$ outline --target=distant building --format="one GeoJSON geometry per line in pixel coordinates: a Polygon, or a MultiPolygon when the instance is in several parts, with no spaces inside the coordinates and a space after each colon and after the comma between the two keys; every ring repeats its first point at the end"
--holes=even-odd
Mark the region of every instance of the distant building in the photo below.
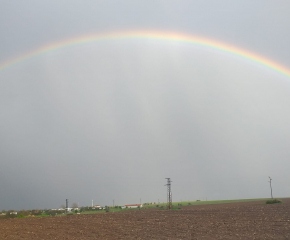
{"type": "Polygon", "coordinates": [[[127,204],[129,205],[124,205],[125,208],[138,208],[138,207],[142,208],[144,206],[141,204],[127,204]]]}
{"type": "Polygon", "coordinates": [[[71,212],[72,210],[72,208],[67,208],[65,209],[67,212],[71,212]]]}

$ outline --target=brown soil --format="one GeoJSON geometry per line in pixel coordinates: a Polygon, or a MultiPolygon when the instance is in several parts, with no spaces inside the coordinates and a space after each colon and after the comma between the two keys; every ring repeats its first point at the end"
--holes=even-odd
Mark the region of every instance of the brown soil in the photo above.
{"type": "Polygon", "coordinates": [[[57,217],[28,218],[14,219],[6,219],[0,220],[0,239],[7,239],[11,240],[16,239],[86,239],[290,239],[290,199],[283,200],[284,204],[273,204],[267,205],[262,202],[232,203],[225,204],[190,206],[183,207],[181,210],[135,210],[122,212],[82,215],[76,215],[57,217]]]}

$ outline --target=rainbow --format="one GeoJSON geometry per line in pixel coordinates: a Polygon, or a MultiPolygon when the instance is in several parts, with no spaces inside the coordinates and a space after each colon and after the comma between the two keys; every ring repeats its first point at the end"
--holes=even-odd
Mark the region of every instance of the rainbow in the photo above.
{"type": "Polygon", "coordinates": [[[117,39],[147,39],[162,40],[193,44],[201,46],[218,50],[224,52],[239,56],[262,65],[280,73],[290,78],[290,70],[279,64],[271,60],[259,55],[249,51],[224,43],[218,41],[196,36],[188,35],[174,32],[146,31],[124,31],[120,32],[111,32],[99,34],[92,34],[65,40],[49,44],[22,55],[17,56],[17,57],[0,64],[0,72],[8,68],[25,61],[31,58],[44,54],[48,52],[67,47],[104,40],[117,39]]]}

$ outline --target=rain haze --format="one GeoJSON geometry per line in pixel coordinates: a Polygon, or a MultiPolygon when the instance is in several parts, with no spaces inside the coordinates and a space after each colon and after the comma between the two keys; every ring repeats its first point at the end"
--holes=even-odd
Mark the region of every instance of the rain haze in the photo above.
{"type": "Polygon", "coordinates": [[[154,33],[168,33],[201,37],[236,47],[270,60],[290,70],[290,28],[289,1],[274,0],[240,1],[113,1],[17,1],[1,0],[0,19],[0,209],[18,209],[59,208],[68,198],[70,204],[75,202],[82,206],[90,205],[93,198],[95,204],[112,205],[114,199],[116,205],[144,202],[166,202],[166,178],[171,177],[173,201],[233,199],[270,197],[269,176],[273,179],[272,184],[274,197],[289,197],[290,139],[290,76],[248,58],[216,48],[172,39],[154,39],[154,33]],[[22,60],[21,56],[53,44],[94,34],[115,33],[116,37],[65,46],[38,54],[22,60]],[[151,37],[117,37],[125,31],[148,31],[151,37]],[[2,67],[12,59],[21,59],[7,67],[2,67]]]}

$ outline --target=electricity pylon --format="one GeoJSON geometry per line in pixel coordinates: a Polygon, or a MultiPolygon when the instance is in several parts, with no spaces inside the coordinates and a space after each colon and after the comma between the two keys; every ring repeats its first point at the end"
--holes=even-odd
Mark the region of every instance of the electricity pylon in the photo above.
{"type": "Polygon", "coordinates": [[[271,192],[271,198],[273,199],[272,191],[272,187],[271,182],[272,180],[270,176],[269,177],[270,180],[269,180],[271,192]]]}
{"type": "Polygon", "coordinates": [[[171,182],[170,178],[164,178],[167,179],[167,184],[164,186],[167,186],[167,199],[168,209],[171,209],[172,207],[172,195],[171,188],[171,184],[172,180],[171,182]]]}

